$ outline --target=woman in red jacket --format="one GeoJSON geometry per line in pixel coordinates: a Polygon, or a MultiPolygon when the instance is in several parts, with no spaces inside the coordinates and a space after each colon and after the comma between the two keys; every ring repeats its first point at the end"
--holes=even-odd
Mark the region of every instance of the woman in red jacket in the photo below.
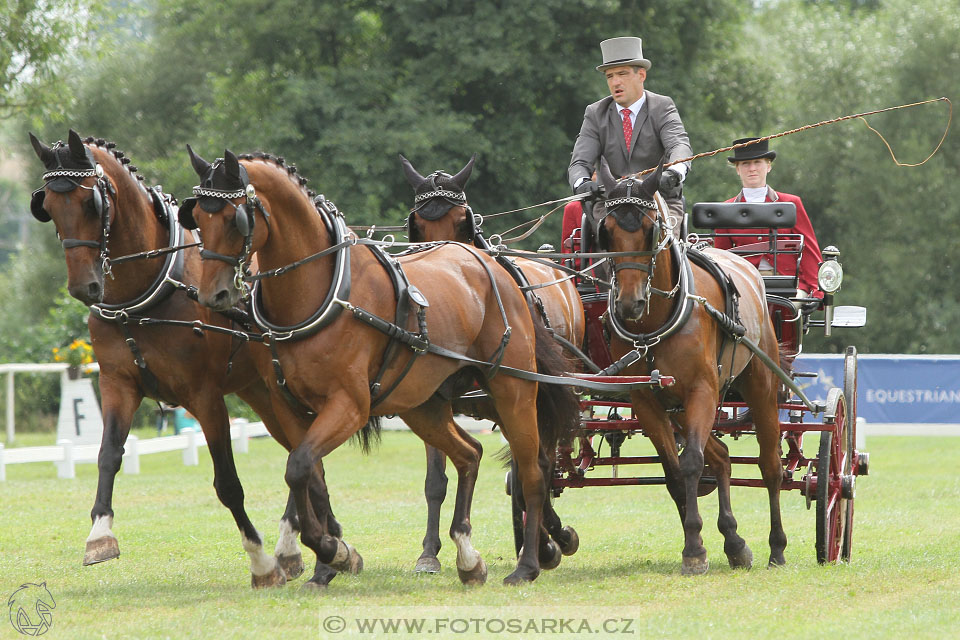
{"type": "MultiPolygon", "coordinates": [[[[822,297],[817,281],[818,268],[822,260],[821,252],[811,223],[800,198],[791,194],[775,191],[767,185],[767,176],[771,170],[777,152],[768,149],[768,140],[734,149],[734,156],[728,157],[741,180],[742,188],[739,194],[726,202],[793,202],[796,206],[796,223],[794,227],[778,230],[784,233],[802,234],[804,245],[799,267],[798,297],[822,297]]],[[[753,235],[732,237],[720,235],[715,239],[715,247],[722,249],[767,240],[767,229],[716,229],[717,234],[736,233],[753,235]]],[[[771,254],[747,256],[747,259],[761,270],[772,270],[773,258],[771,254]]],[[[780,275],[796,276],[795,261],[777,259],[777,270],[780,275]]],[[[742,138],[734,141],[734,145],[750,142],[759,138],[742,138]]]]}

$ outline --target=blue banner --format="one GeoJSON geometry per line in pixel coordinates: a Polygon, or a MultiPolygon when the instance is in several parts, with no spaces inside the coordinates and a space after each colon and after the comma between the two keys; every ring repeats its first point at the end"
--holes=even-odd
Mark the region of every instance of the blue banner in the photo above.
{"type": "MultiPolygon", "coordinates": [[[[936,423],[951,424],[960,423],[960,356],[948,355],[915,356],[909,355],[861,354],[858,359],[858,416],[866,419],[868,423],[936,423]]],[[[839,354],[800,354],[794,365],[794,370],[818,373],[818,378],[797,378],[797,382],[811,399],[824,399],[832,386],[843,387],[843,356],[839,354]]]]}

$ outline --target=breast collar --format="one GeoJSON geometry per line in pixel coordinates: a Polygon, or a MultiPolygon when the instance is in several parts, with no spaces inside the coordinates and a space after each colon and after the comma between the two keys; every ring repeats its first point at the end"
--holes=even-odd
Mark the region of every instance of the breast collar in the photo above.
{"type": "MultiPolygon", "coordinates": [[[[178,288],[183,287],[182,281],[185,259],[182,250],[168,253],[159,275],[145,292],[133,300],[117,304],[102,304],[91,305],[91,310],[104,320],[114,320],[121,315],[141,314],[161,303],[178,288]]],[[[170,200],[165,199],[163,205],[169,230],[168,249],[182,245],[184,232],[178,221],[176,212],[170,200]]]]}
{"type": "MultiPolygon", "coordinates": [[[[254,282],[251,293],[251,314],[257,326],[274,341],[285,341],[305,338],[318,332],[335,320],[348,302],[351,284],[350,263],[350,244],[335,252],[335,266],[330,288],[323,303],[309,318],[298,324],[289,326],[277,325],[266,319],[262,299],[261,279],[254,282]]],[[[318,212],[328,230],[331,230],[331,247],[344,242],[350,232],[338,210],[335,215],[322,202],[317,202],[318,212]]]]}

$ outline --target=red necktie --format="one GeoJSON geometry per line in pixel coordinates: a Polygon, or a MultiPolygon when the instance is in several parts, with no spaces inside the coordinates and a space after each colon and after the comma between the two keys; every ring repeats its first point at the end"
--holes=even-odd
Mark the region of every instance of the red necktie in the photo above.
{"type": "Polygon", "coordinates": [[[629,109],[624,109],[620,112],[623,118],[623,132],[626,144],[626,148],[628,153],[630,152],[630,148],[633,130],[633,127],[631,122],[630,113],[631,113],[629,109]]]}

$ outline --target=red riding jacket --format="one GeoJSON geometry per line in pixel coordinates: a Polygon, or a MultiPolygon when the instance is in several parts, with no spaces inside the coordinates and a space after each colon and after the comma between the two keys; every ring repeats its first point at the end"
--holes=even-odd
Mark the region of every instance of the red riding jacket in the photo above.
{"type": "MultiPolygon", "coordinates": [[[[804,247],[799,266],[799,287],[815,297],[822,297],[817,281],[817,275],[822,256],[812,225],[800,198],[794,195],[775,191],[768,187],[767,202],[785,201],[795,203],[797,217],[795,227],[777,230],[784,233],[798,233],[804,237],[804,247]]],[[[754,236],[743,236],[735,238],[719,236],[715,240],[715,247],[722,249],[728,249],[734,246],[744,245],[767,240],[767,229],[716,229],[717,234],[732,233],[758,234],[754,236]]],[[[780,258],[777,264],[777,269],[780,275],[795,275],[794,261],[780,258]]],[[[745,257],[755,265],[759,265],[762,259],[766,259],[769,263],[773,263],[772,254],[745,257]]],[[[742,191],[735,197],[726,202],[744,202],[742,191]]]]}

